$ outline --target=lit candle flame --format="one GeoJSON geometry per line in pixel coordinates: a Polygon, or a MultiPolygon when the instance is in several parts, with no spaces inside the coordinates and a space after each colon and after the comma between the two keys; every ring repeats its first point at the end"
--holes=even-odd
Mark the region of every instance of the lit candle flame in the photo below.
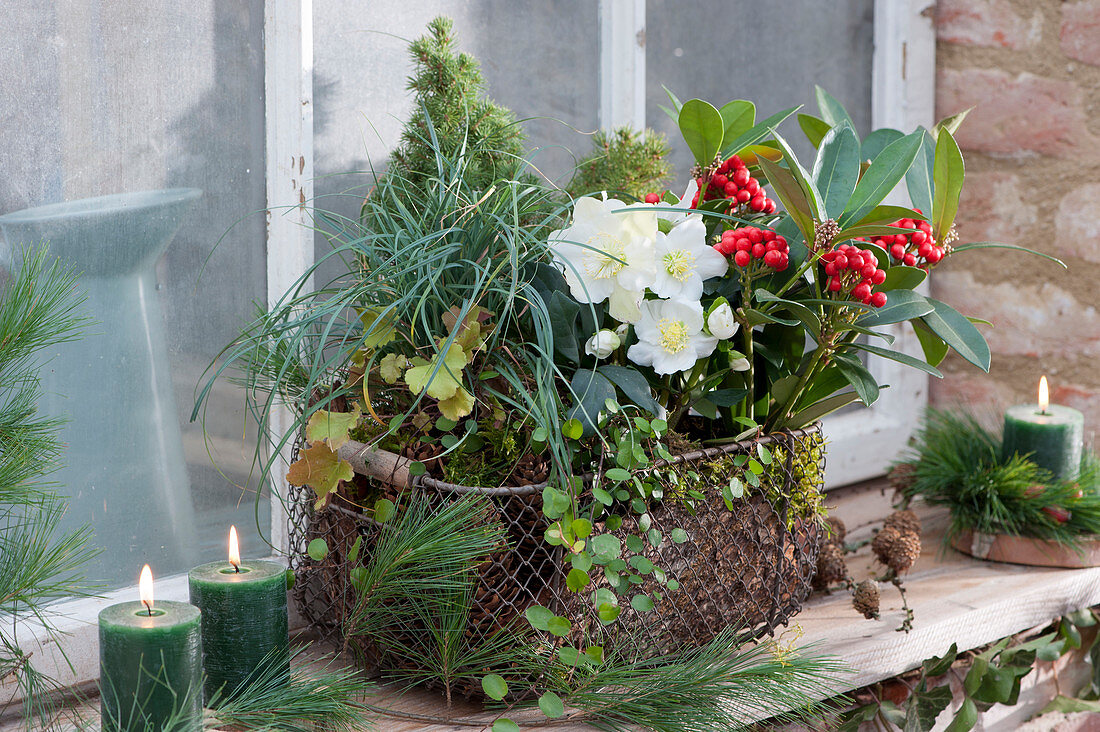
{"type": "Polygon", "coordinates": [[[1038,391],[1038,399],[1040,412],[1044,414],[1046,413],[1049,405],[1049,395],[1047,378],[1044,374],[1040,379],[1038,391]]]}
{"type": "Polygon", "coordinates": [[[235,527],[231,525],[229,533],[229,541],[228,560],[235,570],[239,571],[241,562],[240,557],[237,533],[235,527]]]}
{"type": "Polygon", "coordinates": [[[139,593],[141,601],[146,607],[150,615],[152,615],[153,601],[153,580],[150,567],[147,563],[141,571],[139,582],[139,593]]]}

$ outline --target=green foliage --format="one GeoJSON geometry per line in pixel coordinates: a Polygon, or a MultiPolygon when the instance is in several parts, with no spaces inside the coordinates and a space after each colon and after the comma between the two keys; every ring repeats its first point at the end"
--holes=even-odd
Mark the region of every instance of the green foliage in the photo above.
{"type": "MultiPolygon", "coordinates": [[[[940,714],[950,707],[954,696],[948,683],[930,685],[930,681],[940,678],[953,671],[963,680],[960,690],[963,698],[946,729],[952,732],[966,732],[974,728],[982,714],[997,704],[1011,706],[1018,702],[1022,679],[1034,669],[1037,661],[1049,662],[1082,647],[1080,628],[1095,626],[1097,619],[1093,612],[1085,610],[1055,621],[1053,628],[1023,642],[1010,636],[982,650],[962,654],[953,643],[943,656],[926,659],[921,665],[919,678],[902,707],[881,698],[881,694],[874,694],[875,702],[845,711],[834,720],[837,732],[856,732],[862,723],[875,720],[887,729],[895,727],[910,732],[930,732],[940,714]]],[[[1058,698],[1043,711],[1095,711],[1095,703],[1087,692],[1083,699],[1058,698]]],[[[1095,635],[1091,647],[1084,650],[1089,654],[1095,654],[1097,648],[1095,635]]]]}
{"type": "Polygon", "coordinates": [[[55,719],[55,682],[34,668],[31,657],[20,648],[16,620],[22,616],[33,616],[52,633],[54,621],[46,608],[48,602],[67,597],[91,595],[94,589],[80,574],[80,567],[95,554],[88,546],[92,532],[86,528],[64,533],[57,528],[67,505],[43,478],[56,467],[62,450],[56,434],[61,422],[38,415],[40,352],[56,344],[74,340],[88,321],[78,313],[83,298],[75,288],[75,274],[42,249],[22,252],[23,264],[13,273],[0,296],[0,678],[13,678],[22,692],[24,719],[29,730],[37,719],[55,719]]]}
{"type": "Polygon", "coordinates": [[[816,700],[831,694],[830,689],[837,676],[847,671],[836,662],[819,657],[799,655],[772,642],[740,646],[737,629],[726,629],[708,645],[679,654],[638,661],[611,656],[601,662],[580,663],[555,689],[567,707],[580,712],[569,715],[570,721],[586,721],[602,729],[625,731],[640,728],[664,732],[696,732],[745,729],[749,717],[795,722],[814,718],[823,708],[816,700]]]}
{"type": "Polygon", "coordinates": [[[389,172],[397,174],[410,184],[406,201],[411,206],[419,205],[418,196],[439,180],[443,173],[442,166],[460,155],[469,158],[463,172],[466,184],[477,190],[487,189],[501,180],[509,180],[517,176],[523,161],[525,136],[511,111],[493,102],[484,95],[485,84],[477,60],[469,54],[458,52],[452,19],[441,16],[429,22],[427,34],[414,41],[409,49],[415,68],[408,81],[408,89],[415,93],[414,111],[402,134],[401,143],[392,156],[389,172]]]}
{"type": "Polygon", "coordinates": [[[1003,457],[1000,436],[983,427],[972,415],[930,409],[915,436],[912,446],[899,465],[908,477],[899,484],[906,500],[919,497],[933,505],[944,505],[950,510],[951,522],[946,537],[948,541],[967,530],[991,534],[1001,533],[1038,538],[1072,545],[1085,537],[1100,534],[1100,462],[1092,453],[1084,455],[1080,477],[1072,481],[1055,479],[1050,473],[1020,456],[1003,457]],[[1064,522],[1059,520],[1067,511],[1070,517],[1064,522]]]}
{"type": "Polygon", "coordinates": [[[666,137],[651,130],[641,133],[628,127],[619,127],[610,132],[599,130],[593,135],[593,151],[577,163],[575,175],[565,190],[574,198],[607,190],[612,197],[617,193],[623,193],[638,200],[650,193],[660,193],[665,187],[670,170],[667,158],[670,150],[666,137]]]}

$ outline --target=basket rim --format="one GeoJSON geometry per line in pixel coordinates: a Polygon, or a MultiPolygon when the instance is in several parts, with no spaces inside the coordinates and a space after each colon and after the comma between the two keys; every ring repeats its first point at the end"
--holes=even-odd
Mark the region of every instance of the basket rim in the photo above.
{"type": "MultiPolygon", "coordinates": [[[[790,437],[804,437],[822,433],[820,420],[806,427],[782,430],[748,439],[741,440],[676,455],[669,460],[662,459],[654,461],[651,468],[658,468],[693,461],[703,460],[746,451],[756,445],[770,445],[790,437]]],[[[525,496],[539,493],[549,485],[549,480],[526,486],[501,486],[497,487],[469,486],[443,481],[424,474],[412,477],[409,484],[411,488],[426,488],[439,492],[466,494],[474,493],[489,496],[525,496]]],[[[350,439],[344,446],[359,453],[370,451],[376,454],[384,454],[398,460],[407,460],[394,453],[350,439]]],[[[587,482],[593,479],[594,473],[587,473],[580,477],[587,482]]],[[[362,472],[358,468],[355,472],[377,478],[377,475],[362,472]]]]}

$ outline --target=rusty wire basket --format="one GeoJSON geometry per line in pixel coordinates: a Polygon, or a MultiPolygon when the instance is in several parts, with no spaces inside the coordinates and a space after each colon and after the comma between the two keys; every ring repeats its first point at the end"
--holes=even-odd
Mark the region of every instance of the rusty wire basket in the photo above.
{"type": "MultiPolygon", "coordinates": [[[[605,627],[596,621],[590,604],[565,588],[562,549],[547,544],[542,536],[548,524],[541,512],[541,496],[545,483],[518,487],[486,488],[458,486],[424,475],[407,480],[414,500],[445,501],[461,494],[476,493],[485,496],[505,530],[509,546],[481,564],[466,636],[482,637],[518,618],[535,603],[570,618],[575,629],[608,644],[629,644],[631,656],[644,657],[705,644],[727,626],[739,627],[752,636],[768,635],[798,612],[808,594],[822,532],[817,514],[824,470],[824,451],[819,427],[774,434],[752,441],[695,451],[653,464],[666,482],[665,499],[650,508],[647,531],[639,532],[638,516],[627,516],[615,535],[660,533],[656,545],[647,540],[636,554],[624,548],[624,560],[640,554],[678,583],[674,592],[660,586],[652,572],[643,576],[636,589],[654,598],[654,610],[639,613],[624,600],[618,622],[605,627]],[[761,487],[734,500],[730,511],[720,490],[729,476],[717,474],[732,456],[754,452],[762,442],[775,458],[761,477],[761,487]],[[676,494],[685,477],[711,483],[705,500],[690,501],[676,494]]],[[[344,626],[355,602],[346,556],[359,536],[366,557],[379,525],[341,501],[314,512],[311,489],[292,489],[290,525],[291,565],[296,577],[293,593],[302,614],[326,638],[341,643],[350,642],[368,667],[386,668],[380,650],[344,626]],[[325,538],[330,552],[320,563],[310,558],[306,550],[311,539],[325,538]]],[[[359,473],[380,473],[366,468],[356,445],[340,449],[349,458],[358,450],[360,459],[351,461],[359,473]]],[[[400,465],[400,458],[387,452],[388,466],[400,465]]],[[[593,590],[604,582],[596,572],[593,590]]]]}

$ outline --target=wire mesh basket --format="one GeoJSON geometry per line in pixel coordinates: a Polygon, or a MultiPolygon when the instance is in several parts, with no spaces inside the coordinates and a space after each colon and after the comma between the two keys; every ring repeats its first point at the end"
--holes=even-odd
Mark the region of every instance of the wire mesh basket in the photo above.
{"type": "MultiPolygon", "coordinates": [[[[642,556],[679,585],[674,591],[660,584],[654,571],[639,574],[635,591],[653,597],[654,609],[642,613],[625,600],[618,621],[606,627],[597,621],[587,597],[605,581],[597,572],[583,596],[566,589],[564,549],[547,544],[543,536],[548,523],[541,510],[543,484],[496,488],[457,486],[423,474],[410,481],[408,499],[440,502],[468,493],[479,493],[491,503],[490,515],[503,526],[509,545],[480,564],[466,636],[480,639],[520,617],[527,608],[537,603],[571,619],[575,631],[611,644],[629,644],[631,655],[645,657],[705,644],[728,626],[740,628],[752,636],[771,634],[799,611],[810,590],[822,529],[816,513],[824,474],[824,447],[819,427],[809,428],[683,454],[652,465],[665,485],[665,499],[649,507],[647,520],[631,513],[614,533],[623,540],[625,561],[642,556]],[[760,486],[730,501],[721,491],[731,477],[724,471],[732,456],[758,454],[758,444],[766,445],[773,459],[760,478],[760,486]],[[707,485],[704,500],[685,499],[682,489],[685,479],[707,485]],[[629,533],[649,538],[630,551],[625,540],[629,533]]],[[[358,537],[366,557],[380,527],[363,514],[338,501],[314,512],[311,489],[293,489],[290,521],[291,565],[297,578],[292,592],[303,615],[324,637],[353,646],[368,667],[386,668],[382,651],[344,625],[356,602],[347,558],[358,537]],[[316,561],[306,553],[310,540],[324,538],[330,550],[324,560],[316,561]]]]}

